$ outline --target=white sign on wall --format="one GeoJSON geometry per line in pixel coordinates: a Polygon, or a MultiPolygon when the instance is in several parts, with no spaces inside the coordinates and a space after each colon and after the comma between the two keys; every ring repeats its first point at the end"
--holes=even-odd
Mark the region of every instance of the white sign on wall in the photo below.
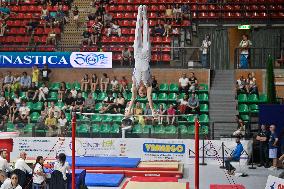
{"type": "Polygon", "coordinates": [[[284,179],[279,178],[271,175],[269,175],[267,181],[265,189],[284,189],[284,179]]]}

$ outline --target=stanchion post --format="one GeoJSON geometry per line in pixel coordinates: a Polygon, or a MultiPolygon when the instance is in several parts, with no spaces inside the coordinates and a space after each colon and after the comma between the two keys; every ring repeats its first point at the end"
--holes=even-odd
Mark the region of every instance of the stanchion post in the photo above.
{"type": "Polygon", "coordinates": [[[205,139],[204,135],[205,136],[203,131],[202,147],[202,163],[201,161],[200,165],[207,165],[207,163],[205,163],[205,141],[204,137],[205,139]]]}
{"type": "Polygon", "coordinates": [[[199,123],[198,118],[195,118],[195,189],[199,189],[199,123]]]}
{"type": "Polygon", "coordinates": [[[76,152],[75,145],[76,129],[76,115],[74,112],[72,119],[72,189],[75,189],[76,188],[75,173],[75,150],[76,152]]]}
{"type": "Polygon", "coordinates": [[[225,165],[225,159],[224,146],[224,142],[222,142],[222,159],[223,163],[222,166],[220,166],[221,169],[225,169],[226,168],[225,165]]]}
{"type": "Polygon", "coordinates": [[[254,148],[253,140],[252,143],[252,147],[251,160],[251,167],[250,165],[249,169],[256,169],[256,167],[254,167],[254,151],[253,146],[254,148]]]}

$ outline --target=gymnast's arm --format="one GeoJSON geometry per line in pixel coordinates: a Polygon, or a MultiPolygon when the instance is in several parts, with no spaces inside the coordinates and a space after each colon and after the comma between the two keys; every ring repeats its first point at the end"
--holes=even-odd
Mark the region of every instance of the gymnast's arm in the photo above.
{"type": "Polygon", "coordinates": [[[155,112],[153,104],[152,95],[152,86],[148,86],[147,89],[147,97],[150,108],[152,112],[153,115],[155,112]]]}
{"type": "Polygon", "coordinates": [[[125,116],[130,116],[133,108],[133,106],[137,96],[137,89],[135,85],[133,84],[132,83],[132,88],[131,89],[132,95],[129,105],[128,111],[125,112],[125,116]]]}

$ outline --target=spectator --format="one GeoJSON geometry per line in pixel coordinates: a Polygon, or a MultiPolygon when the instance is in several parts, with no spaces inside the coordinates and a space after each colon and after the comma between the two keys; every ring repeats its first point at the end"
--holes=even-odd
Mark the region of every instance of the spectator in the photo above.
{"type": "MultiPolygon", "coordinates": [[[[13,123],[14,123],[14,121],[16,117],[16,116],[18,113],[18,109],[16,105],[15,101],[12,101],[12,103],[10,107],[9,108],[9,121],[13,123]]],[[[2,116],[2,112],[3,110],[1,108],[2,108],[1,105],[1,101],[0,99],[0,116],[2,116]]],[[[1,120],[3,119],[1,118],[0,118],[1,120]]],[[[1,125],[0,127],[1,129],[1,125]]]]}
{"type": "Polygon", "coordinates": [[[190,73],[189,82],[189,91],[191,92],[195,92],[196,88],[197,88],[198,84],[197,78],[195,77],[194,72],[192,72],[190,73]]]}
{"type": "Polygon", "coordinates": [[[101,92],[107,92],[108,86],[110,80],[105,72],[104,74],[103,72],[103,77],[102,77],[100,82],[101,88],[101,92]]]}
{"type": "Polygon", "coordinates": [[[179,80],[179,93],[186,92],[184,93],[188,93],[188,88],[189,90],[188,86],[189,88],[189,80],[186,76],[186,73],[183,73],[181,78],[179,80]]]}
{"type": "Polygon", "coordinates": [[[15,103],[17,108],[19,109],[21,105],[21,101],[22,101],[21,97],[19,97],[19,93],[17,92],[15,92],[14,95],[14,99],[13,100],[15,103]]]}
{"type": "Polygon", "coordinates": [[[184,17],[186,19],[190,19],[190,7],[189,6],[185,1],[181,7],[181,18],[183,21],[184,17]]]}
{"type": "Polygon", "coordinates": [[[197,97],[196,99],[195,93],[192,93],[191,96],[188,101],[188,105],[190,113],[198,113],[200,112],[199,101],[197,97]]]}
{"type": "Polygon", "coordinates": [[[116,76],[114,76],[112,81],[111,79],[110,85],[111,83],[112,92],[118,92],[119,88],[119,83],[116,76]]]}
{"type": "Polygon", "coordinates": [[[254,76],[254,73],[249,73],[248,76],[246,83],[247,85],[246,84],[246,89],[248,94],[257,94],[258,96],[258,89],[256,84],[256,80],[254,76]]]}
{"type": "Polygon", "coordinates": [[[72,96],[74,99],[77,98],[77,91],[74,86],[73,86],[70,91],[70,92],[72,95],[72,96]]]}
{"type": "Polygon", "coordinates": [[[71,91],[69,94],[68,92],[68,96],[64,99],[64,105],[63,110],[71,110],[69,111],[73,110],[73,108],[75,104],[75,98],[73,97],[71,91]]]}
{"type": "Polygon", "coordinates": [[[201,49],[200,47],[201,53],[201,60],[202,66],[203,68],[207,68],[208,66],[208,60],[207,62],[208,56],[208,52],[211,45],[210,36],[208,34],[204,37],[206,38],[202,41],[201,49]]]}
{"type": "Polygon", "coordinates": [[[111,22],[112,22],[113,17],[112,16],[106,9],[106,11],[104,15],[103,14],[104,27],[109,27],[111,22]]]}
{"type": "Polygon", "coordinates": [[[177,23],[180,21],[182,13],[181,8],[179,4],[175,4],[173,10],[173,16],[175,20],[176,24],[177,23]]]}
{"type": "Polygon", "coordinates": [[[189,99],[188,95],[185,94],[183,97],[184,98],[178,99],[177,100],[178,104],[179,102],[178,109],[180,114],[185,114],[189,112],[189,107],[188,105],[189,99]]]}
{"type": "Polygon", "coordinates": [[[26,92],[28,91],[28,89],[31,85],[31,80],[30,76],[27,75],[27,72],[23,72],[22,76],[20,80],[20,85],[21,91],[26,92]]]}
{"type": "Polygon", "coordinates": [[[173,125],[175,121],[176,110],[174,108],[173,104],[171,104],[167,111],[167,122],[168,124],[172,124],[173,125]]]}
{"type": "Polygon", "coordinates": [[[93,24],[92,29],[93,27],[93,32],[91,37],[92,43],[96,45],[99,40],[101,37],[102,33],[103,25],[101,21],[101,17],[97,17],[99,18],[96,18],[96,22],[93,24]]]}
{"type": "Polygon", "coordinates": [[[20,82],[21,78],[19,74],[15,74],[13,77],[13,81],[11,86],[11,90],[15,92],[19,92],[20,88],[20,82]]]}
{"type": "Polygon", "coordinates": [[[15,169],[18,169],[26,173],[27,174],[32,174],[32,170],[25,161],[27,156],[27,153],[25,152],[21,152],[20,154],[20,158],[16,161],[15,165],[15,169]]]}
{"type": "Polygon", "coordinates": [[[122,76],[122,79],[120,80],[121,88],[121,92],[125,92],[128,88],[128,81],[125,76],[122,76]]]}
{"type": "Polygon", "coordinates": [[[47,9],[47,5],[43,5],[41,12],[41,19],[44,20],[48,20],[49,18],[49,10],[47,9]]]}
{"type": "Polygon", "coordinates": [[[0,13],[4,14],[5,15],[9,15],[11,13],[10,8],[6,6],[6,2],[5,4],[4,2],[2,6],[0,6],[0,13]]]}
{"type": "Polygon", "coordinates": [[[60,134],[64,137],[66,133],[65,132],[67,126],[67,122],[69,121],[67,121],[65,113],[64,113],[62,110],[59,118],[58,121],[58,126],[59,130],[57,131],[61,132],[57,134],[60,136],[60,134]]]}
{"type": "Polygon", "coordinates": [[[171,25],[171,21],[169,20],[168,19],[164,25],[164,31],[165,29],[163,36],[164,36],[168,37],[171,31],[172,26],[171,25]]]}
{"type": "Polygon", "coordinates": [[[268,156],[268,139],[270,138],[270,134],[269,133],[266,129],[266,127],[265,125],[261,125],[260,131],[258,133],[256,139],[257,140],[259,141],[259,154],[260,164],[257,166],[259,167],[263,166],[267,168],[268,166],[269,161],[268,156]]]}
{"type": "Polygon", "coordinates": [[[248,63],[249,53],[249,49],[252,45],[252,43],[249,39],[248,41],[248,37],[245,33],[242,37],[242,40],[239,45],[240,51],[240,63],[239,68],[243,69],[247,69],[249,65],[248,66],[249,61],[248,63]]]}
{"type": "Polygon", "coordinates": [[[17,122],[20,123],[18,122],[23,123],[28,123],[29,125],[30,121],[30,116],[29,118],[30,112],[30,108],[26,106],[26,101],[24,101],[23,100],[22,105],[19,109],[19,114],[17,118],[16,119],[17,122]]]}
{"type": "Polygon", "coordinates": [[[54,170],[60,171],[62,173],[64,181],[65,181],[65,188],[67,188],[67,178],[66,173],[70,173],[70,170],[68,162],[66,160],[66,155],[64,153],[60,153],[58,156],[58,158],[54,165],[54,170]]]}
{"type": "Polygon", "coordinates": [[[37,85],[38,87],[39,75],[40,70],[39,70],[37,65],[34,65],[32,68],[32,82],[34,82],[36,87],[37,85]]]}
{"type": "Polygon", "coordinates": [[[34,33],[35,28],[39,25],[39,22],[33,19],[29,19],[31,20],[27,23],[26,28],[27,30],[26,31],[27,35],[32,35],[30,34],[34,33]]]}
{"type": "Polygon", "coordinates": [[[18,176],[15,174],[14,173],[11,175],[11,179],[9,178],[8,177],[6,172],[1,170],[0,171],[0,182],[2,183],[1,188],[2,189],[21,189],[23,188],[19,185],[18,184],[18,176]]]}
{"type": "Polygon", "coordinates": [[[88,88],[89,88],[90,82],[88,74],[84,74],[84,75],[81,81],[81,91],[83,91],[87,92],[88,88]]]}
{"type": "Polygon", "coordinates": [[[225,161],[226,170],[227,170],[229,175],[233,175],[235,170],[237,170],[229,163],[233,162],[237,162],[240,161],[240,157],[243,151],[243,146],[240,141],[240,137],[237,137],[236,140],[237,145],[233,152],[232,153],[231,157],[228,157],[225,161]]]}
{"type": "Polygon", "coordinates": [[[238,114],[237,116],[236,114],[236,121],[238,125],[238,126],[237,130],[233,133],[233,136],[244,136],[245,134],[245,125],[243,121],[238,114]]]}
{"type": "Polygon", "coordinates": [[[61,82],[60,87],[58,90],[58,99],[59,101],[63,101],[64,98],[67,92],[66,83],[65,82],[61,82]]]}
{"type": "Polygon", "coordinates": [[[245,93],[246,91],[246,81],[244,77],[243,76],[242,74],[238,80],[237,79],[236,86],[236,90],[237,94],[240,93],[245,93]]]}
{"type": "Polygon", "coordinates": [[[52,44],[50,45],[56,45],[57,44],[56,41],[56,33],[53,27],[50,32],[49,31],[48,36],[46,40],[46,45],[52,44]]]}
{"type": "Polygon", "coordinates": [[[154,91],[158,91],[159,90],[158,83],[155,77],[156,76],[152,76],[152,88],[154,91]]]}
{"type": "Polygon", "coordinates": [[[79,11],[77,6],[75,5],[73,12],[72,10],[73,14],[73,19],[76,25],[78,31],[79,25],[79,11]]]}
{"type": "Polygon", "coordinates": [[[48,64],[45,64],[43,69],[41,71],[41,75],[43,83],[44,82],[48,82],[49,81],[49,77],[51,73],[51,71],[48,67],[48,64]]]}
{"type": "Polygon", "coordinates": [[[115,105],[114,110],[115,113],[121,113],[122,111],[123,108],[124,110],[125,106],[125,99],[122,94],[123,93],[119,92],[118,95],[114,101],[115,105]]]}
{"type": "Polygon", "coordinates": [[[173,16],[173,9],[171,5],[169,4],[168,4],[166,9],[165,12],[165,16],[167,20],[172,20],[173,16]]]}
{"type": "Polygon", "coordinates": [[[92,111],[95,107],[95,99],[93,99],[92,94],[91,92],[90,94],[89,94],[87,99],[85,99],[85,110],[89,110],[92,111]]]}
{"type": "Polygon", "coordinates": [[[97,12],[97,17],[103,17],[106,11],[106,10],[103,3],[99,3],[99,6],[97,12]]]}
{"type": "Polygon", "coordinates": [[[5,98],[1,97],[0,100],[0,130],[2,130],[3,131],[5,123],[7,123],[8,118],[9,114],[10,114],[8,105],[5,102],[5,98]]]}
{"type": "Polygon", "coordinates": [[[35,100],[38,95],[38,91],[39,93],[38,88],[35,83],[36,82],[32,82],[30,87],[28,89],[26,96],[28,100],[31,99],[34,101],[35,101],[35,100]]]}
{"type": "Polygon", "coordinates": [[[12,173],[10,177],[11,177],[11,188],[16,189],[22,189],[22,188],[19,184],[19,178],[17,174],[16,173],[12,173]]]}
{"type": "Polygon", "coordinates": [[[120,36],[121,38],[121,29],[117,23],[117,22],[113,23],[110,23],[110,26],[107,30],[107,35],[109,38],[111,34],[117,34],[119,38],[120,36]]]}
{"type": "Polygon", "coordinates": [[[10,93],[12,82],[13,84],[14,77],[12,76],[10,71],[8,71],[6,76],[4,77],[3,86],[3,90],[2,88],[3,91],[8,90],[8,93],[10,93]]]}
{"type": "Polygon", "coordinates": [[[96,91],[98,83],[99,83],[98,80],[98,78],[96,74],[93,74],[91,80],[91,91],[94,92],[96,91]]]}
{"type": "Polygon", "coordinates": [[[108,95],[103,101],[103,105],[99,113],[104,113],[108,111],[114,107],[114,99],[112,95],[112,93],[108,93],[108,95]]]}
{"type": "Polygon", "coordinates": [[[91,33],[90,33],[88,28],[86,28],[84,32],[82,34],[83,38],[81,42],[83,46],[86,42],[88,46],[90,46],[92,41],[91,38],[91,33]]]}
{"type": "Polygon", "coordinates": [[[48,129],[49,135],[52,136],[53,134],[53,132],[56,128],[57,130],[57,120],[54,116],[54,112],[49,112],[49,116],[45,119],[45,125],[48,129]]]}
{"type": "Polygon", "coordinates": [[[47,184],[45,183],[46,175],[44,172],[43,167],[44,160],[42,156],[38,156],[36,159],[36,161],[33,172],[33,182],[32,187],[35,188],[41,188],[39,187],[44,186],[47,184]]]}
{"type": "Polygon", "coordinates": [[[121,66],[125,65],[124,64],[124,63],[129,64],[130,67],[132,64],[132,56],[130,51],[129,48],[128,49],[126,45],[122,51],[121,58],[121,66]]]}
{"type": "Polygon", "coordinates": [[[60,114],[61,111],[59,107],[55,105],[54,101],[51,101],[50,104],[50,108],[48,110],[48,115],[50,115],[50,113],[53,113],[53,115],[56,119],[59,118],[60,114]]]}
{"type": "Polygon", "coordinates": [[[44,101],[46,101],[46,97],[48,96],[49,89],[47,87],[45,83],[44,82],[40,88],[39,87],[39,92],[38,97],[40,102],[43,98],[44,101]]]}
{"type": "MultiPolygon", "coordinates": [[[[145,121],[142,115],[143,115],[143,110],[140,103],[141,102],[137,102],[135,107],[133,111],[134,115],[135,115],[135,119],[139,121],[137,122],[143,126],[145,125],[145,121]]],[[[130,106],[129,108],[131,108],[130,106]]]]}
{"type": "Polygon", "coordinates": [[[165,115],[167,115],[167,111],[168,110],[164,109],[164,105],[162,103],[161,105],[160,103],[159,108],[157,112],[159,116],[158,117],[158,124],[163,124],[164,116],[165,115]]]}
{"type": "Polygon", "coordinates": [[[7,28],[7,24],[5,20],[2,22],[1,21],[0,30],[0,36],[4,36],[7,28]]]}
{"type": "Polygon", "coordinates": [[[88,19],[91,20],[95,20],[97,13],[98,7],[94,5],[93,6],[93,2],[90,2],[90,5],[88,11],[88,19]]]}
{"type": "Polygon", "coordinates": [[[79,92],[77,97],[75,101],[75,110],[79,109],[80,111],[81,114],[83,111],[83,110],[85,103],[85,99],[86,98],[82,97],[82,93],[79,92]]]}
{"type": "Polygon", "coordinates": [[[144,115],[145,115],[144,119],[146,124],[147,124],[151,123],[153,126],[154,122],[154,117],[152,115],[152,110],[150,108],[149,103],[146,103],[146,105],[144,111],[144,115]]]}
{"type": "Polygon", "coordinates": [[[7,160],[7,158],[6,160],[8,153],[7,155],[7,150],[5,149],[1,149],[0,152],[0,171],[7,172],[12,172],[13,170],[10,166],[7,160]]]}
{"type": "Polygon", "coordinates": [[[154,34],[157,36],[163,36],[165,32],[165,29],[162,25],[162,24],[157,23],[154,28],[154,34]]]}
{"type": "Polygon", "coordinates": [[[271,135],[270,133],[269,144],[269,158],[273,160],[272,166],[268,169],[272,170],[276,170],[277,168],[277,155],[278,141],[278,137],[275,131],[276,129],[275,125],[271,125],[270,127],[270,131],[271,135]]]}

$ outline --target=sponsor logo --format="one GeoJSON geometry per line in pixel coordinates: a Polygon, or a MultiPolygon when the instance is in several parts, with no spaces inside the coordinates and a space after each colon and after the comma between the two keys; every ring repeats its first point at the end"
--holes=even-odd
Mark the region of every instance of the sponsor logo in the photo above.
{"type": "Polygon", "coordinates": [[[156,143],[144,143],[143,146],[143,152],[148,153],[178,153],[180,154],[185,153],[185,145],[183,144],[174,144],[156,143]]]}
{"type": "Polygon", "coordinates": [[[73,68],[111,68],[112,66],[112,53],[106,52],[100,53],[102,52],[72,52],[70,58],[70,62],[73,68]]]}

